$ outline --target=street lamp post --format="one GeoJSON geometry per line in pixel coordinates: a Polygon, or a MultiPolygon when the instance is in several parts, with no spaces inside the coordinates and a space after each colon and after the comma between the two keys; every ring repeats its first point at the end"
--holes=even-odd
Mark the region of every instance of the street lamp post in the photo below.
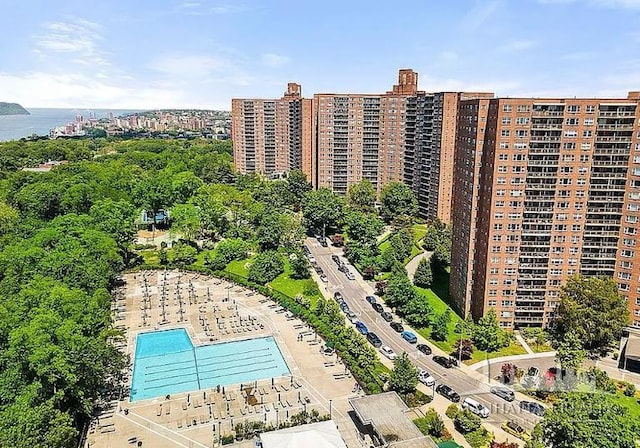
{"type": "Polygon", "coordinates": [[[330,399],[329,402],[329,416],[331,420],[332,418],[332,399],[330,399]]]}

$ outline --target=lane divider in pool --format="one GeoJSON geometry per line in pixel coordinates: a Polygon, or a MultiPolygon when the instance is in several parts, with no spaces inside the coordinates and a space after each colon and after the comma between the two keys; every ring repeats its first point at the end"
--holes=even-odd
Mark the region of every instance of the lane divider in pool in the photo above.
{"type": "Polygon", "coordinates": [[[202,389],[201,388],[200,380],[199,375],[199,371],[196,353],[195,347],[192,351],[193,352],[193,356],[196,369],[196,377],[198,385],[198,390],[202,389]]]}

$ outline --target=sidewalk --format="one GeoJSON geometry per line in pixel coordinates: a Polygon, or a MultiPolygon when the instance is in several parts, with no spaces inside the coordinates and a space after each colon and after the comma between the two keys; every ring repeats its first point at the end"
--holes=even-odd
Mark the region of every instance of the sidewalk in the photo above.
{"type": "MultiPolygon", "coordinates": [[[[556,352],[554,351],[550,351],[548,352],[544,352],[518,355],[514,355],[508,356],[489,359],[489,363],[493,366],[515,361],[522,360],[527,360],[545,358],[555,358],[556,352]]],[[[468,366],[463,363],[463,367],[476,371],[487,365],[487,361],[481,361],[468,366]]]]}
{"type": "Polygon", "coordinates": [[[422,253],[417,255],[407,263],[406,268],[409,279],[413,282],[415,272],[417,268],[420,261],[424,258],[430,259],[433,252],[426,251],[422,253]]]}
{"type": "Polygon", "coordinates": [[[516,332],[515,335],[516,339],[522,346],[527,352],[529,354],[533,354],[535,353],[530,347],[526,341],[521,335],[519,332],[516,332]]]}

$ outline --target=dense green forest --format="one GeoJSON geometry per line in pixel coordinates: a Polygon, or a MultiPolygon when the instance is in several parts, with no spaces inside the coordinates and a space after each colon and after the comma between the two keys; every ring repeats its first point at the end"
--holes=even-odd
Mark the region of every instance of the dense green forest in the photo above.
{"type": "Polygon", "coordinates": [[[110,309],[110,290],[117,273],[140,262],[131,252],[135,231],[134,222],[141,209],[169,208],[177,204],[190,202],[193,197],[221,213],[223,205],[216,202],[215,190],[234,191],[236,196],[243,196],[230,184],[236,181],[232,168],[229,142],[135,140],[100,140],[14,142],[0,143],[0,447],[72,447],[76,445],[80,431],[100,401],[110,399],[118,390],[118,377],[128,361],[111,344],[112,339],[123,336],[112,328],[110,309]],[[66,160],[70,162],[46,173],[25,172],[20,170],[47,160],[66,160]]]}

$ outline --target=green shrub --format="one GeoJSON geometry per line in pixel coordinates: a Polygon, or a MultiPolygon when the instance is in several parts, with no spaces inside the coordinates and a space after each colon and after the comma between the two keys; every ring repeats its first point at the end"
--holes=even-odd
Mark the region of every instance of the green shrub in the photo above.
{"type": "Polygon", "coordinates": [[[636,390],[636,388],[634,384],[626,382],[622,384],[624,385],[623,394],[628,397],[632,397],[635,396],[636,390]]]}
{"type": "Polygon", "coordinates": [[[469,410],[465,409],[457,414],[454,420],[454,423],[457,430],[463,434],[467,434],[477,430],[481,427],[481,419],[476,415],[469,410]]]}
{"type": "Polygon", "coordinates": [[[444,434],[445,428],[444,423],[442,419],[435,409],[430,408],[425,415],[425,416],[414,420],[414,423],[418,428],[424,435],[428,435],[439,438],[444,434]]]}
{"type": "Polygon", "coordinates": [[[271,281],[284,272],[284,264],[279,254],[274,251],[268,251],[259,254],[249,268],[248,276],[248,280],[263,285],[271,281]]]}
{"type": "Polygon", "coordinates": [[[484,427],[479,426],[477,429],[464,435],[467,442],[474,448],[483,448],[487,447],[493,438],[493,434],[488,432],[484,427]]]}
{"type": "Polygon", "coordinates": [[[450,404],[447,408],[445,414],[449,419],[454,420],[456,417],[460,412],[460,408],[455,404],[450,404]]]}

